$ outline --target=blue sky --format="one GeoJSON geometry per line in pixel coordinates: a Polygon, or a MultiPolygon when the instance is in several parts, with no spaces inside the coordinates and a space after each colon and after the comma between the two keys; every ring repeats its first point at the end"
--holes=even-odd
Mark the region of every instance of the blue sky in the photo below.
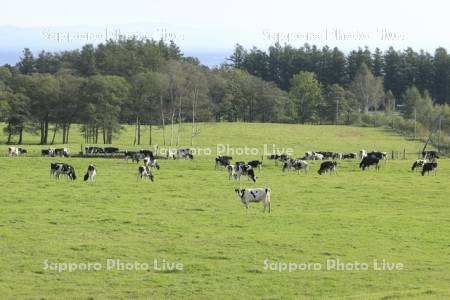
{"type": "Polygon", "coordinates": [[[254,46],[265,48],[277,40],[299,46],[307,42],[311,44],[337,46],[344,50],[354,49],[359,46],[379,47],[384,49],[391,45],[400,49],[410,47],[432,51],[439,46],[450,48],[450,36],[447,31],[450,27],[447,6],[444,1],[431,0],[427,1],[358,1],[354,0],[332,1],[328,0],[316,1],[264,1],[244,0],[210,1],[199,0],[181,1],[176,0],[166,1],[155,0],[147,1],[136,0],[118,1],[89,0],[69,1],[44,0],[36,1],[14,0],[1,4],[0,33],[0,64],[15,59],[24,47],[31,47],[33,51],[77,48],[87,41],[95,44],[101,41],[106,32],[112,33],[117,32],[158,38],[165,34],[169,40],[172,36],[186,54],[213,57],[219,61],[230,52],[237,41],[247,47],[254,46]],[[57,36],[71,35],[71,40],[55,40],[57,36]],[[90,40],[83,40],[82,35],[90,35],[90,40]]]}

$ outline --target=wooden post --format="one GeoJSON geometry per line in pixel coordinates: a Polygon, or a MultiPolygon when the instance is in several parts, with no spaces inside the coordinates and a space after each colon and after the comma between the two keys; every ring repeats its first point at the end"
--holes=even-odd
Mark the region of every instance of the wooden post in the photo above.
{"type": "Polygon", "coordinates": [[[406,149],[404,149],[403,154],[403,158],[405,161],[406,157],[406,149]]]}

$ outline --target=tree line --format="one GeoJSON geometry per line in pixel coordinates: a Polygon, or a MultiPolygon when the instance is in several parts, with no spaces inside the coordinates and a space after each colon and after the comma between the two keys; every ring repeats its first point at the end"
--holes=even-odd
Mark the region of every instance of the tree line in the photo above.
{"type": "Polygon", "coordinates": [[[411,49],[396,51],[391,48],[383,53],[378,49],[372,54],[367,48],[355,50],[346,55],[338,49],[322,48],[306,45],[300,48],[275,44],[267,52],[254,48],[246,50],[238,44],[228,61],[219,67],[211,68],[201,65],[197,58],[185,56],[174,42],[131,39],[109,40],[96,46],[88,44],[78,50],[51,53],[42,50],[36,57],[26,48],[18,64],[0,66],[0,121],[5,123],[6,143],[22,143],[24,132],[39,134],[41,144],[53,144],[57,135],[62,137],[59,143],[69,143],[69,133],[73,124],[81,124],[81,131],[86,143],[100,143],[111,144],[122,128],[121,124],[133,124],[135,129],[134,144],[152,143],[152,126],[162,127],[164,145],[178,145],[180,140],[180,127],[183,122],[192,124],[189,133],[191,144],[198,133],[196,122],[213,121],[275,122],[325,124],[372,124],[375,114],[383,113],[377,119],[390,123],[403,124],[406,132],[413,132],[409,120],[415,119],[413,134],[429,132],[436,128],[437,118],[441,129],[448,133],[448,96],[450,60],[445,49],[438,48],[433,56],[422,51],[417,53],[411,49]],[[149,126],[149,138],[144,140],[140,132],[143,126],[149,126]]]}

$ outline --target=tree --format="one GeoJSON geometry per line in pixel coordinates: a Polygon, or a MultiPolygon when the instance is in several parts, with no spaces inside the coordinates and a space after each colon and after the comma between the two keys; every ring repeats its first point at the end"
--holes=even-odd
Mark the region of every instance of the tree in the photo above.
{"type": "Polygon", "coordinates": [[[291,88],[289,92],[289,95],[296,107],[296,120],[301,123],[310,122],[317,122],[320,120],[319,111],[323,101],[322,89],[320,84],[317,80],[315,74],[310,72],[301,72],[294,76],[291,82],[291,88]]]}
{"type": "Polygon", "coordinates": [[[20,60],[17,66],[20,72],[27,75],[31,74],[36,71],[35,70],[35,62],[34,57],[32,53],[29,48],[25,48],[23,52],[23,55],[20,60]]]}
{"type": "Polygon", "coordinates": [[[360,110],[366,113],[371,109],[377,109],[379,104],[384,100],[383,78],[379,77],[374,77],[367,65],[363,63],[357,73],[354,80],[351,84],[350,89],[355,96],[358,101],[360,106],[360,110]]]}

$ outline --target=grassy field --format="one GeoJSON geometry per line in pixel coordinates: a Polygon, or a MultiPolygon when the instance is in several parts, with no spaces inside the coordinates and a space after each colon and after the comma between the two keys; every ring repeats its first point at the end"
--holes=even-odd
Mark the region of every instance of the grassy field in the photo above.
{"type": "MultiPolygon", "coordinates": [[[[310,174],[283,173],[271,162],[265,161],[261,172],[257,172],[258,182],[253,184],[244,179],[239,183],[229,181],[225,169],[214,170],[213,161],[215,153],[210,156],[198,156],[192,161],[160,161],[161,170],[155,172],[155,183],[136,181],[137,166],[123,160],[64,158],[57,159],[74,165],[80,178],[91,161],[99,168],[95,183],[54,181],[49,178],[49,164],[55,158],[27,157],[0,157],[0,264],[0,299],[142,299],[177,299],[181,298],[210,299],[450,299],[450,211],[449,198],[450,160],[439,160],[438,176],[424,176],[408,171],[415,153],[421,148],[421,144],[406,140],[390,132],[371,128],[261,124],[202,124],[194,146],[215,148],[218,143],[262,149],[264,144],[294,148],[296,157],[309,150],[356,152],[360,149],[387,151],[404,151],[411,153],[408,160],[393,160],[384,165],[379,173],[373,170],[362,172],[357,167],[359,161],[340,161],[338,176],[317,175],[318,162],[312,162],[310,174]],[[269,186],[272,190],[272,214],[263,214],[261,205],[252,205],[247,214],[234,191],[239,186],[246,187],[269,186]],[[99,263],[100,269],[65,271],[44,268],[46,259],[48,264],[83,263],[99,263]],[[279,271],[265,268],[267,262],[274,267],[286,263],[314,263],[321,266],[320,270],[279,271]],[[107,259],[130,263],[149,264],[148,270],[121,270],[116,267],[107,268],[107,259]],[[343,270],[327,269],[327,260],[367,265],[369,270],[343,270]],[[403,264],[402,270],[374,270],[373,260],[403,264]],[[160,270],[163,261],[182,264],[182,270],[160,270]],[[156,258],[158,269],[153,267],[156,258]]],[[[122,148],[145,148],[145,146],[128,146],[132,142],[131,129],[126,128],[115,144],[122,148]]],[[[81,140],[73,131],[71,151],[79,151],[81,140]]],[[[187,146],[189,129],[186,125],[182,137],[182,146],[187,146]]],[[[44,146],[25,146],[35,155],[44,146]]],[[[233,155],[235,159],[247,160],[260,157],[233,155]]],[[[154,133],[157,143],[162,144],[159,131],[154,133]]],[[[36,142],[36,137],[26,136],[26,142],[36,142]]],[[[0,145],[0,151],[6,155],[7,145],[0,145]]]]}

